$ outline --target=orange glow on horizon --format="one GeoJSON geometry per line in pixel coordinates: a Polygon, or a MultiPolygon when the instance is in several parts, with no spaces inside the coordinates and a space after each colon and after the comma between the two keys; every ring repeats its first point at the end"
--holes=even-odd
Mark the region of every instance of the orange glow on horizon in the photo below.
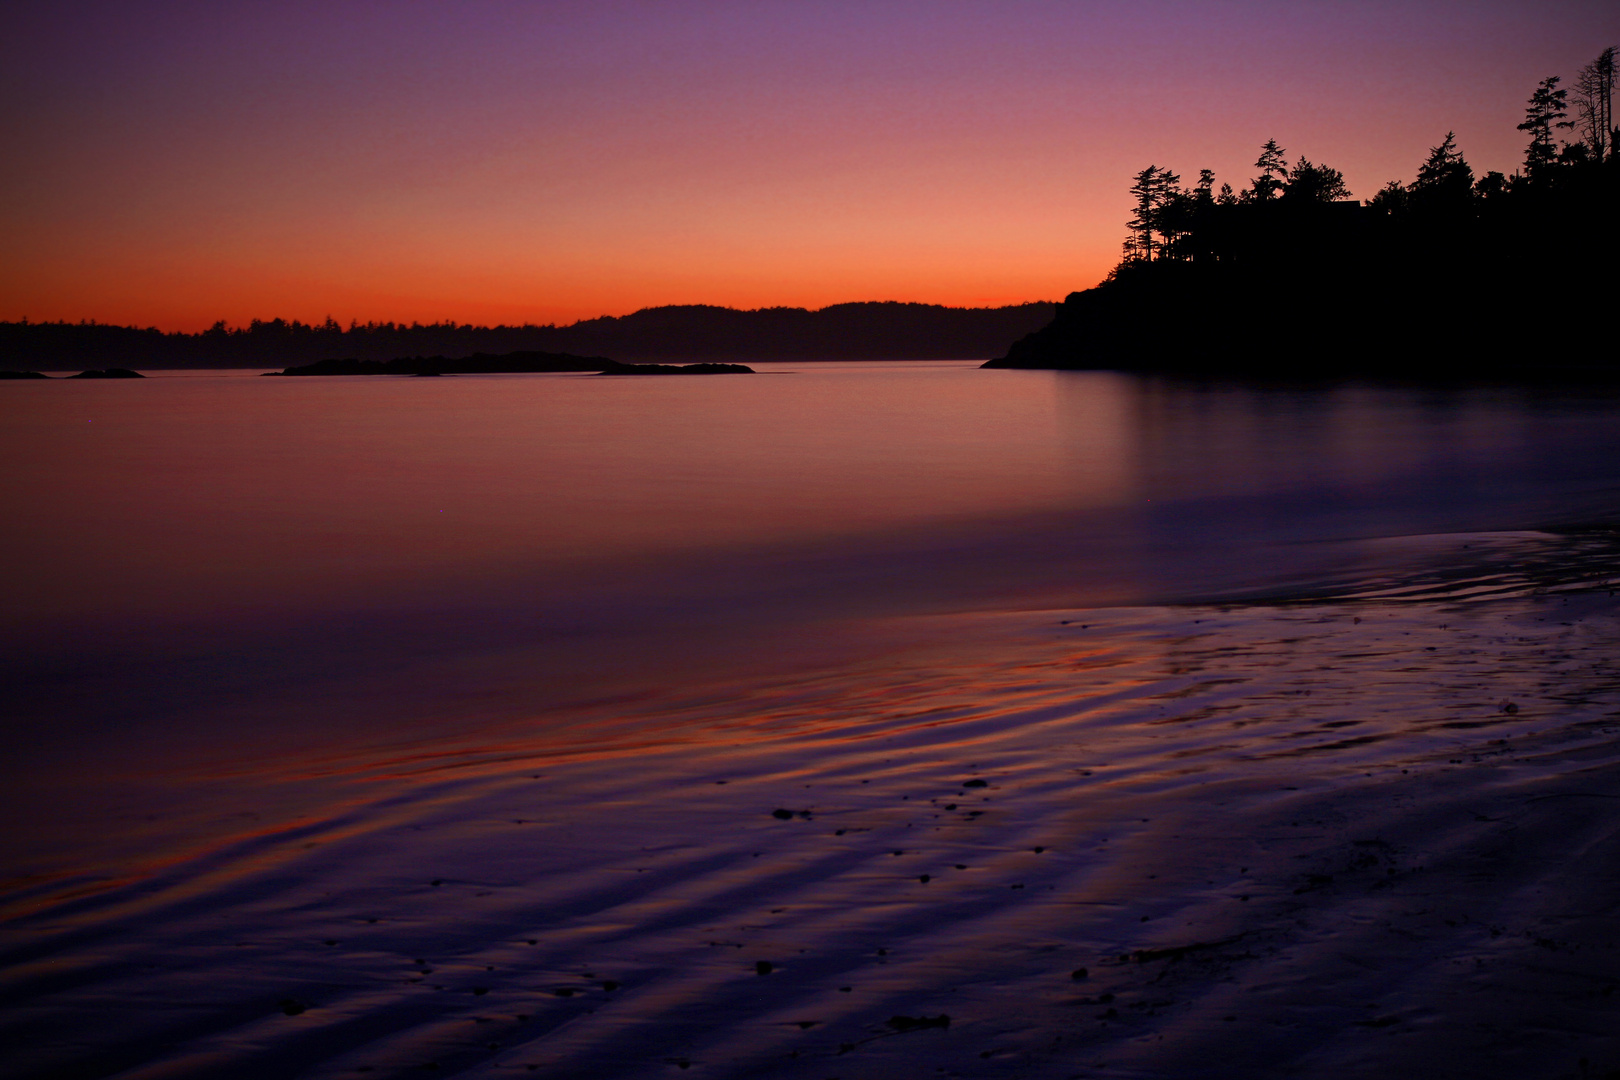
{"type": "Polygon", "coordinates": [[[1264,1],[1173,9],[1115,1],[1083,5],[888,2],[857,7],[597,4],[517,5],[484,1],[403,20],[387,5],[197,12],[165,1],[136,10],[100,2],[88,19],[40,8],[9,15],[0,44],[19,92],[0,102],[12,168],[0,180],[0,320],[94,320],[184,330],[270,319],[556,324],[668,304],[811,307],[882,298],[973,307],[1055,299],[1098,282],[1118,260],[1133,174],[1149,163],[1244,186],[1263,140],[1341,169],[1357,197],[1412,176],[1428,150],[1452,129],[1477,173],[1519,164],[1524,98],[1545,75],[1571,75],[1620,34],[1620,11],[1599,2],[1307,6],[1264,1]]]}

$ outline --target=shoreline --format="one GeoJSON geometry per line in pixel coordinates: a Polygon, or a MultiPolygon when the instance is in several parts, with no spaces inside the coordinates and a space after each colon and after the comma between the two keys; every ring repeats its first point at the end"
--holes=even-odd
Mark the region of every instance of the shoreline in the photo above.
{"type": "Polygon", "coordinates": [[[152,866],[134,879],[59,898],[6,925],[7,1027],[50,1033],[14,1064],[20,1077],[118,1060],[135,1075],[203,1076],[227,1063],[236,1075],[411,1075],[423,1068],[578,1075],[845,1076],[1359,1076],[1376,1067],[1435,1076],[1581,1076],[1620,1066],[1613,936],[1620,792],[1620,607],[1604,590],[1466,601],[1365,599],[908,617],[915,649],[776,681],[715,684],[577,711],[573,722],[489,739],[269,761],[210,779],[235,794],[217,813],[263,810],[291,789],[316,801],[152,866]],[[120,1021],[92,1033],[80,1021],[108,1011],[120,1021]],[[890,1025],[946,1015],[949,1027],[890,1025]]]}

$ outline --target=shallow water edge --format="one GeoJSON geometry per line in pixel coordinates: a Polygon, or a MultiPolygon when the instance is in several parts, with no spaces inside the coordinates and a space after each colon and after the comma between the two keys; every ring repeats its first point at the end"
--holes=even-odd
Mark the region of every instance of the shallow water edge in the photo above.
{"type": "Polygon", "coordinates": [[[154,820],[143,860],[139,820],[106,821],[122,855],[7,887],[3,993],[8,1028],[30,1047],[9,1066],[17,1076],[401,1075],[792,1076],[1353,1076],[1378,1068],[1440,1076],[1565,1076],[1614,1060],[1615,799],[1620,797],[1620,615],[1604,588],[1559,594],[996,613],[912,619],[912,649],[784,678],[581,708],[566,724],[438,745],[262,759],[229,770],[164,776],[170,815],[213,814],[215,830],[190,847],[154,820]],[[949,1027],[893,1022],[946,1016],[949,1027]]]}

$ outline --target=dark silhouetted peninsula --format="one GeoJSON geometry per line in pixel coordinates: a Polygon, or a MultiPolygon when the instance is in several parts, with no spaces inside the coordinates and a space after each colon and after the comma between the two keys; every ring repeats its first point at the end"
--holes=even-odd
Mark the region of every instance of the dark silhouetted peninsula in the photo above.
{"type": "Polygon", "coordinates": [[[0,370],[0,380],[22,380],[45,379],[49,377],[38,371],[18,371],[0,370]]]}
{"type": "Polygon", "coordinates": [[[138,379],[146,377],[138,372],[124,368],[109,368],[105,369],[89,369],[67,377],[71,379],[138,379]]]}
{"type": "Polygon", "coordinates": [[[1087,368],[1313,379],[1362,375],[1422,379],[1614,378],[1620,375],[1616,346],[1617,243],[1620,239],[1620,166],[1606,96],[1613,88],[1613,49],[1590,67],[1608,71],[1607,82],[1584,71],[1578,104],[1585,138],[1556,147],[1553,140],[1571,105],[1555,77],[1544,80],[1530,100],[1522,130],[1530,137],[1523,168],[1510,177],[1493,171],[1477,179],[1450,133],[1432,150],[1411,184],[1392,182],[1365,203],[1352,200],[1338,170],[1300,158],[1290,167],[1275,140],[1264,145],[1248,188],[1236,193],[1205,169],[1190,188],[1174,173],[1151,165],[1136,176],[1124,259],[1101,285],[1068,296],[1050,325],[1017,341],[991,368],[1087,368]]]}
{"type": "Polygon", "coordinates": [[[118,361],[144,368],[280,368],[306,365],[333,357],[386,362],[401,357],[467,358],[477,354],[508,355],[523,351],[665,361],[980,359],[1004,353],[1009,343],[1050,322],[1057,305],[1048,301],[995,308],[957,308],[915,303],[871,302],[840,304],[813,311],[801,308],[735,309],[701,305],[655,307],[624,316],[589,319],[570,325],[477,326],[462,324],[339,323],[333,319],[314,325],[274,318],[231,329],[222,321],[202,333],[176,333],[95,323],[0,322],[0,368],[62,370],[118,361]]]}

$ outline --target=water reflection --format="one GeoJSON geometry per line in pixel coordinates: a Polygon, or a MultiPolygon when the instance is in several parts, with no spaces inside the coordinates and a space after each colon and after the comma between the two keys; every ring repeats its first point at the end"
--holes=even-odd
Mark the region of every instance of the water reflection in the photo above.
{"type": "MultiPolygon", "coordinates": [[[[141,382],[9,385],[0,402],[11,461],[0,496],[25,526],[2,532],[4,681],[25,731],[47,742],[79,724],[130,731],[209,714],[226,702],[312,697],[292,714],[360,728],[396,714],[402,686],[417,695],[406,712],[450,724],[471,698],[526,710],[595,693],[621,693],[736,664],[823,657],[844,647],[817,624],[907,612],[1172,600],[1313,587],[1369,560],[1362,539],[1614,519],[1620,497],[1620,431],[1612,398],[1541,390],[1209,385],[1099,373],[983,371],[958,363],[762,365],[762,376],[738,379],[606,380],[584,375],[393,379],[152,378],[141,382]]],[[[264,707],[284,727],[290,710],[264,707]]]]}
{"type": "Polygon", "coordinates": [[[1086,470],[1071,475],[1060,454],[1050,388],[1032,380],[987,389],[961,365],[765,365],[766,378],[631,382],[582,376],[466,377],[427,384],[401,379],[259,380],[152,379],[121,394],[85,384],[54,395],[7,395],[0,403],[16,470],[7,473],[3,497],[29,524],[0,538],[0,560],[30,569],[7,584],[11,623],[104,617],[185,618],[240,609],[378,602],[506,587],[514,575],[543,579],[684,552],[828,541],[935,521],[1118,500],[1123,476],[1113,445],[1122,416],[1105,398],[1081,406],[1090,430],[1086,470]]]}
{"type": "MultiPolygon", "coordinates": [[[[24,527],[3,532],[1,861],[10,1034],[38,1031],[25,1075],[53,1076],[88,1060],[256,1075],[503,1066],[633,1076],[705,1053],[736,1075],[813,1075],[856,1044],[872,1076],[982,1068],[982,1034],[1032,1050],[1073,1023],[1077,966],[1092,967],[1084,1006],[1151,988],[1131,974],[1191,941],[1214,942],[1303,924],[1292,905],[1320,901],[1327,936],[1373,926],[1354,895],[1305,902],[1300,859],[1365,863],[1364,835],[1337,835],[1331,851],[1275,846],[1304,823],[1386,821],[1386,834],[1442,854],[1478,793],[1398,819],[1389,808],[1433,801],[1429,778],[1463,759],[1496,760],[1558,719],[1600,733],[1613,724],[1613,616],[1526,593],[1613,579],[1620,560],[1601,535],[1553,538],[1532,526],[1616,520],[1620,430],[1612,400],[1498,390],[1260,387],[927,365],[806,365],[746,380],[594,380],[572,376],[421,380],[171,379],[8,388],[0,403],[15,468],[0,480],[24,527]],[[985,1025],[921,1063],[866,1035],[887,1016],[950,1011],[985,1025]],[[1098,610],[1098,606],[1256,596],[1289,604],[1098,610]],[[1454,601],[1480,595],[1521,599],[1460,614],[1454,601]]],[[[1360,965],[1277,970],[1257,961],[1234,992],[1336,979],[1354,1008],[1382,993],[1360,965]]],[[[1224,1015],[1225,976],[1186,995],[1224,1015]]],[[[1234,1027],[1176,1022],[1163,1033],[1185,1040],[1234,1027]]],[[[1308,1030],[1352,1031],[1343,1006],[1308,1030]]]]}

